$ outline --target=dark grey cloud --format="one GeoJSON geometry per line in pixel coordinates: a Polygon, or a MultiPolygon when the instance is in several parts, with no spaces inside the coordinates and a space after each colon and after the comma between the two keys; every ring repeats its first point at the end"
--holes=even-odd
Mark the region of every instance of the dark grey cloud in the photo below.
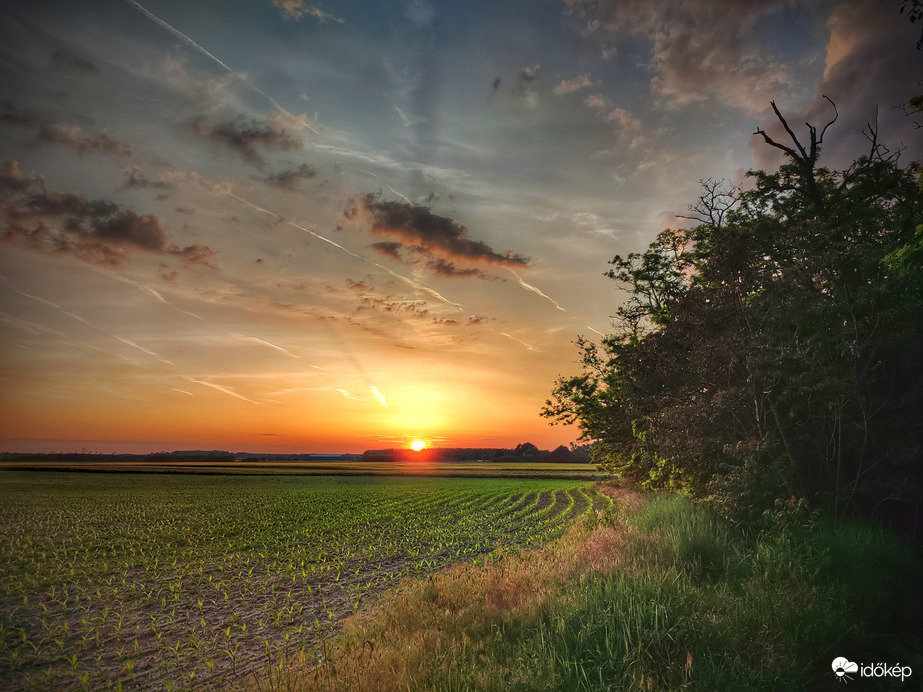
{"type": "Polygon", "coordinates": [[[44,181],[41,176],[34,174],[27,176],[23,176],[18,161],[12,160],[4,163],[0,168],[0,190],[10,193],[16,193],[31,189],[44,189],[44,181]]]}
{"type": "Polygon", "coordinates": [[[272,120],[261,120],[238,118],[230,122],[209,124],[204,116],[197,116],[192,123],[192,128],[195,133],[204,138],[221,144],[239,153],[247,162],[260,166],[265,164],[257,149],[280,151],[288,151],[302,148],[304,141],[272,120]]]}
{"type": "Polygon", "coordinates": [[[0,169],[0,188],[10,192],[0,204],[4,225],[2,240],[47,253],[71,254],[81,259],[95,263],[118,265],[125,262],[132,247],[159,254],[176,256],[188,264],[207,264],[215,252],[206,245],[178,246],[172,243],[160,217],[154,214],[140,214],[108,200],[89,200],[79,193],[47,191],[40,176],[23,176],[16,161],[7,161],[0,169]]]}
{"type": "Polygon", "coordinates": [[[80,72],[92,73],[97,71],[96,66],[89,60],[72,52],[63,49],[59,49],[53,55],[52,60],[55,66],[62,68],[80,72]]]}
{"type": "Polygon", "coordinates": [[[37,127],[49,120],[46,115],[34,109],[22,109],[11,101],[5,100],[0,102],[0,121],[28,127],[37,127]]]}
{"type": "Polygon", "coordinates": [[[307,164],[301,164],[297,167],[291,168],[274,173],[262,178],[263,181],[275,187],[290,190],[295,190],[299,181],[314,178],[317,174],[316,169],[307,164]]]}
{"type": "MultiPolygon", "coordinates": [[[[412,246],[421,248],[425,252],[437,252],[450,258],[474,262],[481,262],[513,267],[523,267],[528,265],[530,259],[513,251],[498,252],[482,241],[469,239],[467,228],[451,219],[434,214],[428,207],[414,205],[404,202],[378,200],[374,194],[368,194],[354,200],[352,206],[345,214],[348,219],[356,218],[362,212],[369,217],[371,233],[396,236],[404,247],[412,246]]],[[[383,248],[375,248],[381,251],[388,252],[383,248]]],[[[397,248],[390,248],[397,254],[397,248]]]]}
{"type": "Polygon", "coordinates": [[[371,245],[370,247],[384,255],[397,260],[403,260],[400,250],[404,247],[401,243],[395,242],[379,242],[371,245]]]}
{"type": "Polygon", "coordinates": [[[446,278],[477,278],[485,280],[498,281],[506,281],[501,277],[486,273],[477,268],[460,268],[450,261],[441,258],[437,258],[426,263],[426,267],[432,271],[437,275],[446,278]]]}

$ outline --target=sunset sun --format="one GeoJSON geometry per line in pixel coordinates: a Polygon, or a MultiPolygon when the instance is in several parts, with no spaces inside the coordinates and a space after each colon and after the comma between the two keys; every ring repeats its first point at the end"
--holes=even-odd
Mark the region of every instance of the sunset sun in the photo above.
{"type": "Polygon", "coordinates": [[[411,442],[411,449],[414,451],[421,451],[427,446],[427,442],[423,440],[416,439],[411,442]]]}

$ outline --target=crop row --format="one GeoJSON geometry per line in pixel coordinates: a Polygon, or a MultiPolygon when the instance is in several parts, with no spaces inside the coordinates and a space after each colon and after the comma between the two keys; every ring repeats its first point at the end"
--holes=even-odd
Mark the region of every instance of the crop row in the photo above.
{"type": "Polygon", "coordinates": [[[609,502],[579,482],[492,479],[169,476],[4,472],[0,477],[0,686],[4,689],[211,689],[228,687],[290,655],[321,656],[324,643],[344,617],[411,574],[433,570],[450,562],[470,560],[497,547],[527,547],[560,535],[574,519],[609,502]]]}

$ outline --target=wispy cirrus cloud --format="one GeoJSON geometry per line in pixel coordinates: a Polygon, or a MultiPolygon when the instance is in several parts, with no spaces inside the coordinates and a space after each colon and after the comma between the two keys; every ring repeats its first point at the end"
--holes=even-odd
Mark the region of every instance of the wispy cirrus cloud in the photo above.
{"type": "Polygon", "coordinates": [[[300,20],[307,16],[313,17],[321,23],[325,23],[330,20],[341,22],[342,21],[322,9],[316,5],[309,3],[304,0],[273,0],[273,5],[279,8],[285,17],[291,19],[300,20]]]}
{"type": "Polygon", "coordinates": [[[774,0],[747,0],[736,2],[725,0],[703,0],[683,3],[672,0],[565,0],[565,13],[583,34],[601,41],[606,45],[626,36],[641,36],[651,41],[652,51],[650,66],[652,70],[651,91],[675,108],[713,96],[728,105],[753,115],[762,113],[771,98],[783,98],[795,88],[792,78],[785,66],[760,41],[755,29],[762,13],[773,9],[774,0]]]}
{"type": "Polygon", "coordinates": [[[626,109],[615,106],[599,94],[592,94],[583,101],[586,106],[597,113],[597,117],[603,121],[612,124],[621,143],[633,148],[643,144],[646,137],[643,121],[626,109]]]}
{"type": "Polygon", "coordinates": [[[562,96],[568,94],[593,86],[594,81],[590,79],[589,75],[581,75],[570,80],[563,80],[554,88],[553,93],[558,96],[562,96]]]}
{"type": "Polygon", "coordinates": [[[539,73],[541,65],[537,63],[531,66],[527,66],[521,69],[518,76],[518,92],[520,97],[528,108],[535,108],[538,106],[539,98],[536,86],[540,79],[539,73]]]}
{"type": "Polygon", "coordinates": [[[58,67],[74,71],[88,73],[98,72],[98,70],[95,64],[89,60],[73,52],[63,49],[59,49],[53,54],[52,59],[53,63],[58,67]]]}
{"type": "Polygon", "coordinates": [[[96,153],[105,155],[126,156],[131,154],[131,147],[125,143],[110,137],[104,133],[90,136],[80,127],[76,125],[60,124],[42,126],[35,140],[40,143],[49,143],[60,144],[73,147],[79,154],[90,153],[96,153]]]}

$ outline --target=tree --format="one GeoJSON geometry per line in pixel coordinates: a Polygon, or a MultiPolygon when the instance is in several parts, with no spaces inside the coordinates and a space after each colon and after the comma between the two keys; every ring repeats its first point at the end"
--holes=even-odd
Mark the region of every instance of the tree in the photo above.
{"type": "Polygon", "coordinates": [[[645,253],[614,258],[608,273],[629,295],[617,314],[619,331],[598,344],[578,337],[582,374],[558,379],[542,413],[554,423],[578,423],[584,441],[596,441],[592,459],[603,469],[647,487],[681,487],[701,497],[710,497],[729,514],[743,520],[756,516],[777,497],[795,495],[838,512],[851,508],[880,513],[887,505],[909,506],[923,488],[920,458],[923,430],[918,421],[923,407],[923,271],[919,270],[923,197],[912,166],[899,166],[899,155],[880,146],[875,128],[867,130],[871,150],[842,172],[818,166],[823,136],[836,119],[836,106],[832,119],[820,130],[808,124],[808,142],[803,145],[773,102],[772,106],[792,143],[783,145],[758,130],[766,143],[785,152],[788,161],[776,173],[751,172],[755,186],[745,192],[706,180],[702,197],[689,208],[698,225],[691,229],[662,231],[645,253]]]}
{"type": "MultiPolygon", "coordinates": [[[[911,23],[915,23],[919,20],[923,19],[923,0],[899,0],[899,10],[902,15],[906,11],[906,16],[911,23]]],[[[916,45],[918,51],[923,47],[923,30],[921,30],[921,36],[916,45]]]]}
{"type": "Polygon", "coordinates": [[[513,453],[516,457],[526,458],[533,457],[539,454],[539,449],[533,444],[529,442],[518,444],[513,453]]]}
{"type": "Polygon", "coordinates": [[[570,449],[564,445],[560,445],[553,450],[550,455],[552,462],[565,463],[571,461],[572,454],[570,449]]]}

